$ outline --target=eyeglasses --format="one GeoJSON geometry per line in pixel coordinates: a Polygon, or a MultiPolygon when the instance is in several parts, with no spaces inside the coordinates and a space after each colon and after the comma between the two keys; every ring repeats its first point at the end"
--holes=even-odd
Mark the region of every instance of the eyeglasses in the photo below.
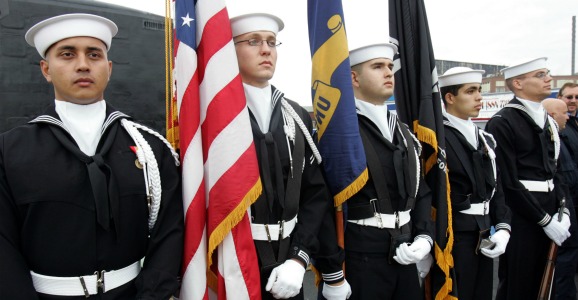
{"type": "Polygon", "coordinates": [[[562,97],[566,98],[567,100],[571,100],[573,99],[578,100],[578,95],[567,95],[562,97]]]}
{"type": "Polygon", "coordinates": [[[282,44],[280,41],[274,40],[267,40],[253,39],[249,39],[247,40],[243,40],[235,42],[235,45],[240,43],[247,42],[249,46],[262,46],[264,41],[270,48],[274,48],[282,44]]]}
{"type": "Polygon", "coordinates": [[[533,77],[543,80],[548,76],[550,76],[550,70],[545,71],[547,72],[540,72],[534,75],[533,77]]]}

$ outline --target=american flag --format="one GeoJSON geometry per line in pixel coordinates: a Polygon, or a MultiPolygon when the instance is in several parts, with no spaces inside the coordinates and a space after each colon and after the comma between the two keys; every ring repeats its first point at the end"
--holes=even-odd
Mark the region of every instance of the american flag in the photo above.
{"type": "Polygon", "coordinates": [[[207,284],[217,294],[219,299],[260,299],[259,270],[248,217],[247,210],[260,194],[262,189],[249,117],[237,63],[228,14],[223,0],[175,0],[175,75],[183,176],[183,196],[185,208],[185,248],[183,266],[183,277],[180,299],[208,299],[207,284]],[[219,262],[213,266],[213,256],[219,262]]]}

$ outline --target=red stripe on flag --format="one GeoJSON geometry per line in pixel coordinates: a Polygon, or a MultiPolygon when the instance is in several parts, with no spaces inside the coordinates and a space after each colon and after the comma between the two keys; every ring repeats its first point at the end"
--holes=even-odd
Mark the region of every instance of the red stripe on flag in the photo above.
{"type": "Polygon", "coordinates": [[[246,113],[244,109],[246,105],[245,101],[231,101],[241,95],[245,95],[240,76],[238,75],[227,85],[220,91],[215,96],[207,108],[205,120],[210,120],[210,122],[205,122],[201,125],[203,138],[203,154],[206,160],[207,156],[207,152],[214,140],[229,124],[233,120],[241,113],[246,113]]]}
{"type": "Polygon", "coordinates": [[[182,272],[184,273],[190,262],[197,251],[206,251],[206,249],[198,249],[200,243],[202,239],[205,226],[206,214],[204,196],[205,192],[204,183],[204,179],[200,185],[194,198],[187,209],[185,216],[185,228],[186,228],[184,240],[184,259],[182,272]]]}
{"type": "Polygon", "coordinates": [[[258,263],[254,254],[255,252],[254,243],[252,239],[248,239],[245,235],[246,232],[251,232],[250,224],[247,214],[243,219],[232,231],[236,249],[238,260],[243,276],[245,282],[248,289],[249,299],[261,299],[260,280],[260,274],[258,266],[258,263]],[[249,254],[253,252],[253,256],[249,254]],[[245,249],[251,249],[248,251],[245,249]]]}
{"type": "Polygon", "coordinates": [[[194,76],[187,86],[179,112],[179,117],[180,145],[181,149],[180,154],[181,160],[185,158],[189,145],[197,131],[200,123],[200,114],[199,112],[200,100],[198,96],[199,92],[198,77],[198,72],[195,72],[194,76]]]}
{"type": "MultiPolygon", "coordinates": [[[[209,192],[209,199],[243,199],[249,190],[256,184],[259,179],[258,165],[254,163],[255,157],[255,151],[253,145],[239,157],[236,163],[232,166],[222,175],[209,192]],[[243,177],[243,181],[238,179],[243,177]]],[[[240,203],[237,201],[221,201],[217,202],[209,201],[209,209],[211,212],[211,218],[207,220],[207,228],[209,237],[213,232],[240,203]]],[[[251,248],[254,249],[251,238],[251,248]]]]}
{"type": "Polygon", "coordinates": [[[226,293],[227,291],[224,278],[223,277],[220,272],[217,272],[218,286],[218,298],[219,300],[223,299],[227,299],[226,293]]]}
{"type": "Polygon", "coordinates": [[[225,45],[231,41],[231,29],[228,16],[226,9],[222,9],[209,19],[205,25],[203,33],[199,44],[197,50],[199,69],[199,82],[203,81],[205,73],[205,67],[212,56],[217,52],[222,49],[225,45]],[[208,40],[211,42],[204,42],[208,40]]]}

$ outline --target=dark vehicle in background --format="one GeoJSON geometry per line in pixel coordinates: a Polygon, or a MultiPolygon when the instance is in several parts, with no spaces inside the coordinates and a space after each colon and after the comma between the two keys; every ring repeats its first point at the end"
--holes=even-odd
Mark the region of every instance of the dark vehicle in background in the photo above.
{"type": "Polygon", "coordinates": [[[107,102],[146,125],[164,134],[165,130],[165,55],[164,17],[137,10],[111,4],[88,0],[0,0],[0,132],[4,132],[16,126],[24,124],[43,111],[45,107],[54,101],[53,87],[46,82],[40,71],[39,62],[41,58],[37,51],[25,42],[24,35],[33,24],[53,16],[69,13],[92,13],[108,18],[115,22],[119,28],[119,32],[113,40],[108,59],[113,62],[112,76],[105,94],[107,102]]]}

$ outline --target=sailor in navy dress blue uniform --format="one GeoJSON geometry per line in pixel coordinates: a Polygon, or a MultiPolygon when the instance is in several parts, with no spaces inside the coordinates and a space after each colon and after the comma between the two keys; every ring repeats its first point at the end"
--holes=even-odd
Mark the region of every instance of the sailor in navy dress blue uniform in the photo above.
{"type": "Polygon", "coordinates": [[[345,261],[346,277],[352,288],[352,299],[423,299],[423,294],[420,285],[416,263],[428,256],[432,246],[431,194],[423,180],[419,158],[421,146],[405,124],[401,123],[397,116],[388,111],[385,102],[393,93],[393,56],[397,49],[393,44],[384,43],[364,46],[350,51],[350,58],[353,86],[360,130],[369,170],[369,179],[365,186],[347,201],[347,222],[345,232],[345,245],[346,257],[345,261]]]}
{"type": "Polygon", "coordinates": [[[549,96],[552,79],[546,66],[546,58],[538,58],[503,70],[508,88],[514,93],[515,97],[502,109],[493,116],[487,124],[486,128],[494,137],[498,145],[496,149],[496,160],[500,175],[506,201],[512,212],[512,235],[504,255],[500,256],[499,283],[496,299],[533,299],[537,298],[541,280],[545,265],[549,245],[552,240],[560,246],[569,236],[570,221],[567,213],[563,213],[561,221],[558,221],[559,210],[564,199],[566,188],[560,175],[557,171],[560,143],[557,126],[553,120],[546,113],[540,102],[549,96]]]}
{"type": "Polygon", "coordinates": [[[107,53],[117,28],[113,22],[100,16],[81,14],[71,14],[54,17],[39,23],[29,30],[26,37],[44,59],[40,64],[43,75],[54,87],[56,101],[44,113],[28,123],[0,135],[0,254],[0,299],[168,299],[178,290],[183,242],[183,211],[177,155],[164,138],[152,130],[132,121],[130,117],[108,105],[103,97],[112,69],[107,53]]]}
{"type": "Polygon", "coordinates": [[[342,250],[337,245],[334,225],[331,221],[333,202],[325,183],[320,165],[321,159],[312,136],[312,121],[307,111],[295,102],[285,98],[283,93],[269,83],[275,71],[278,45],[277,33],[283,29],[284,23],[275,15],[260,12],[235,16],[230,20],[240,72],[248,107],[263,187],[263,192],[251,207],[251,227],[260,267],[262,299],[303,299],[302,284],[306,269],[312,257],[323,261],[321,270],[325,286],[332,285],[329,299],[346,299],[351,290],[344,278],[342,268],[342,250]],[[324,257],[317,257],[322,247],[324,257]]]}
{"type": "Polygon", "coordinates": [[[493,259],[504,253],[510,237],[511,210],[505,205],[504,195],[497,174],[495,149],[498,147],[492,135],[478,128],[470,118],[478,116],[482,106],[481,85],[483,70],[475,70],[465,67],[456,67],[448,70],[439,79],[439,84],[446,111],[444,118],[447,163],[451,194],[452,214],[452,222],[454,237],[453,253],[457,288],[454,294],[465,300],[473,299],[492,300],[493,268],[493,259]],[[496,232],[490,237],[490,226],[495,226],[496,232]]]}

